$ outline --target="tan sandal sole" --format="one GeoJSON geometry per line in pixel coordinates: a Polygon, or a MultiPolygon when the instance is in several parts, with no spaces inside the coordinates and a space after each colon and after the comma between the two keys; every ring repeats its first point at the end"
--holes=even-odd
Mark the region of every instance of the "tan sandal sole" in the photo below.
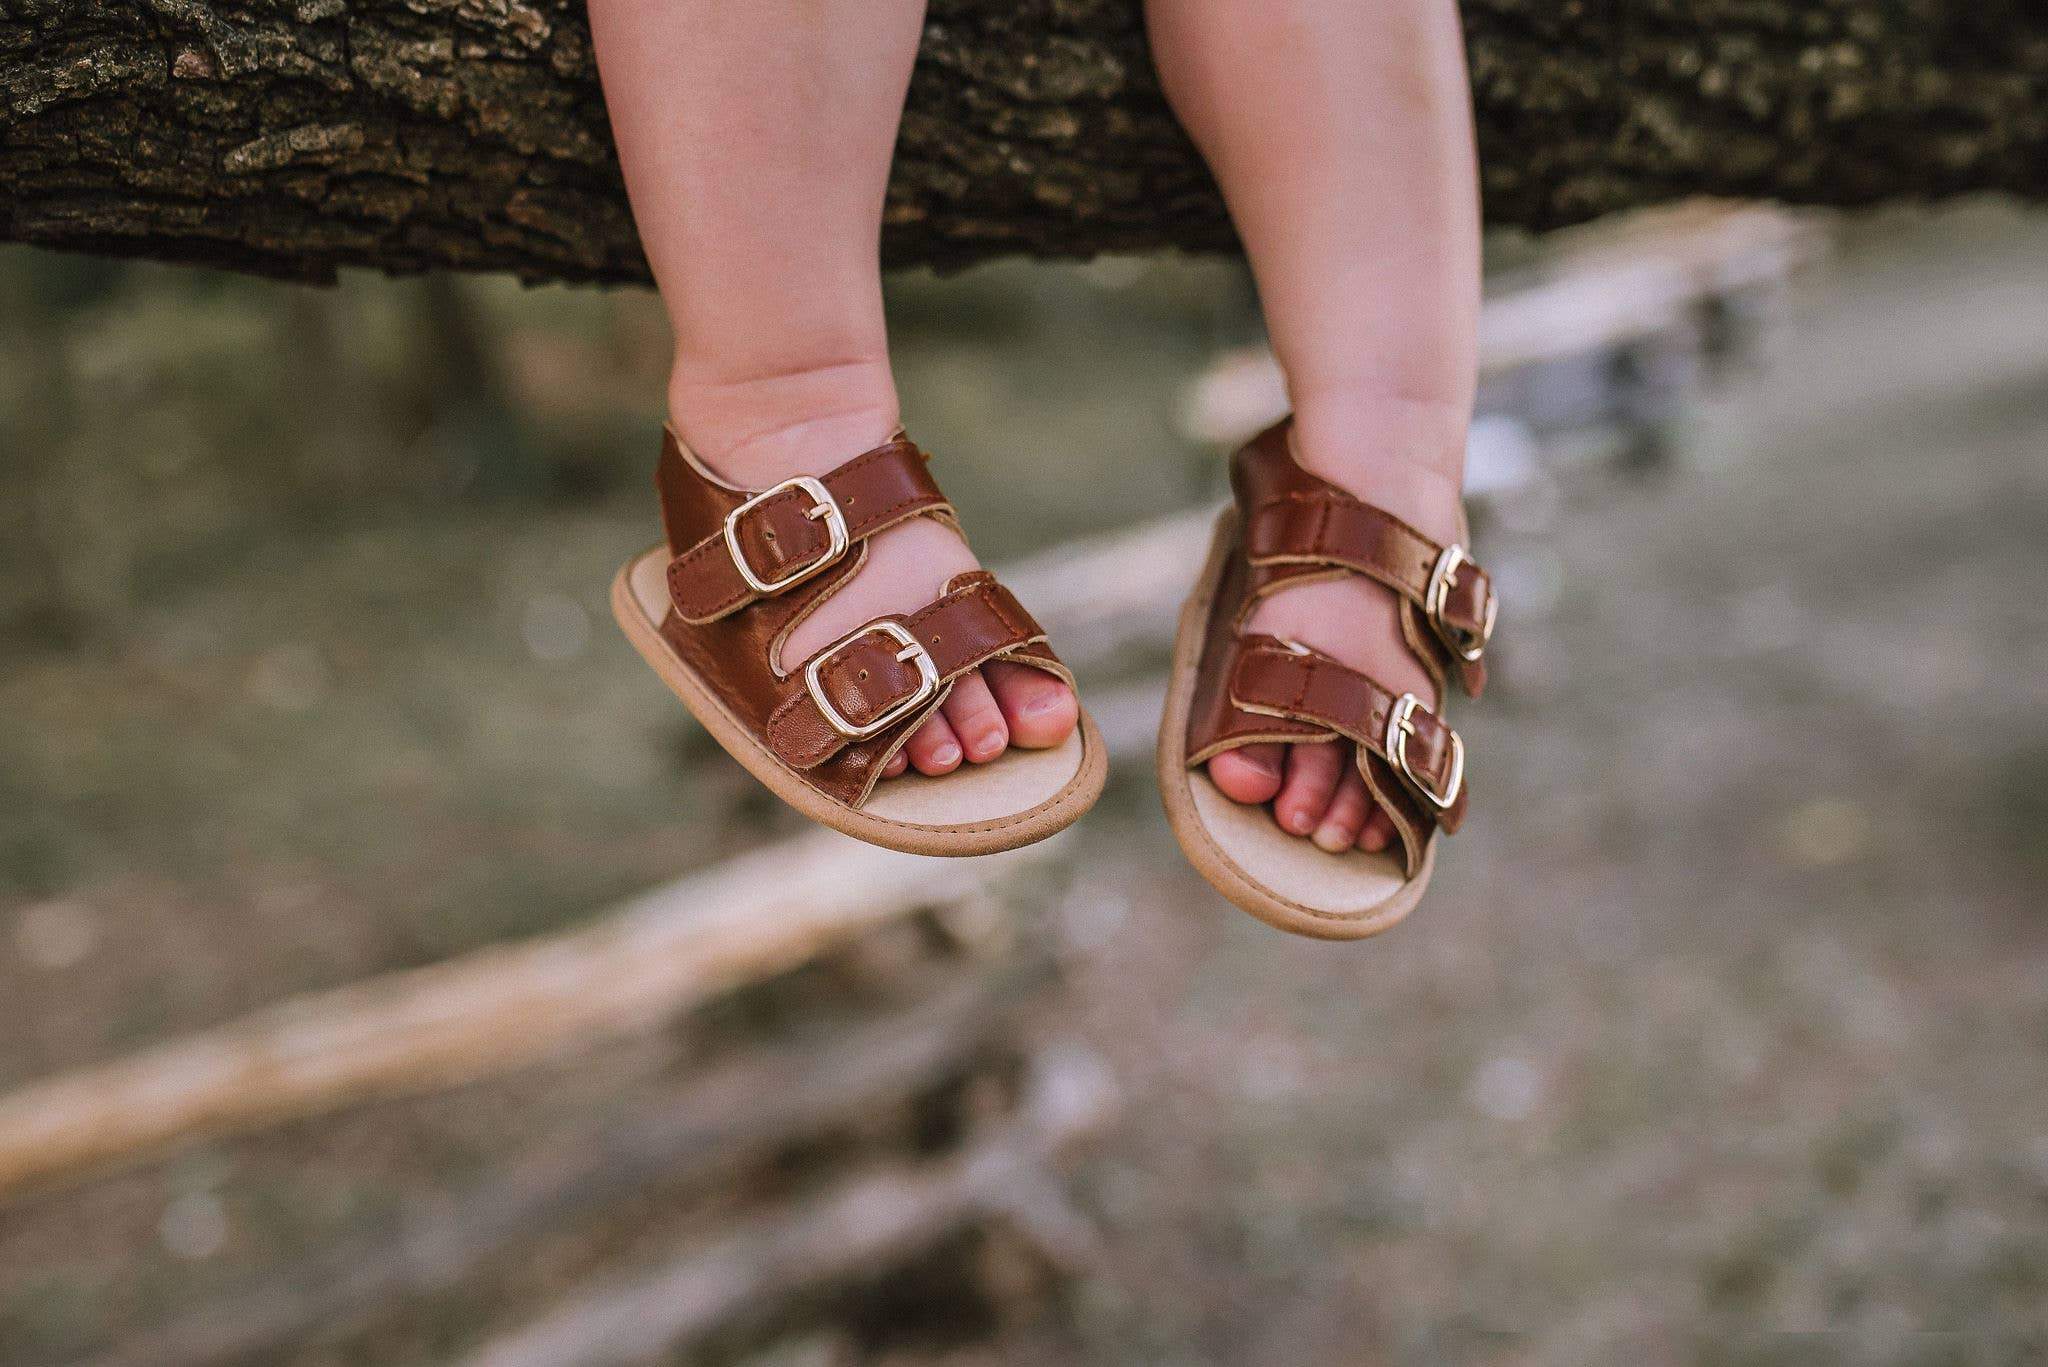
{"type": "Polygon", "coordinates": [[[1433,871],[1436,841],[1432,839],[1417,875],[1405,879],[1398,855],[1354,850],[1336,856],[1279,829],[1266,807],[1236,803],[1215,787],[1204,769],[1191,769],[1186,762],[1187,725],[1209,614],[1235,535],[1236,511],[1227,508],[1219,517],[1207,563],[1180,616],[1168,692],[1157,748],[1157,779],[1169,822],[1183,853],[1199,874],[1234,904],[1280,930],[1326,940],[1355,940],[1378,934],[1403,920],[1424,894],[1433,871]]]}
{"type": "Polygon", "coordinates": [[[637,651],[721,746],[781,799],[815,821],[869,843],[917,855],[964,856],[993,853],[1033,843],[1068,827],[1095,804],[1107,780],[1107,748],[1092,718],[1083,709],[1075,732],[1061,746],[1042,750],[1011,749],[987,765],[968,765],[936,779],[911,771],[880,784],[862,809],[826,797],[789,771],[672,652],[658,630],[668,608],[666,547],[656,547],[623,565],[613,582],[610,598],[615,618],[637,651]]]}

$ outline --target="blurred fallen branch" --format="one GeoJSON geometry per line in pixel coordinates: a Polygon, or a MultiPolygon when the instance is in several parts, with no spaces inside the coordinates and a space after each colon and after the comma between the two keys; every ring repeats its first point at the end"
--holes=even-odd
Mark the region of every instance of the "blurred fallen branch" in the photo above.
{"type": "Polygon", "coordinates": [[[748,1311],[830,1284],[887,1270],[979,1220],[1008,1217],[1021,1189],[1062,1208],[1056,1216],[1042,1211],[1036,1220],[1085,1245],[1087,1224],[1044,1175],[1064,1152],[1104,1128],[1115,1110],[1115,1088],[1105,1068],[1093,1055],[1069,1046],[1051,1046],[1034,1056],[1017,1112],[942,1160],[867,1172],[775,1211],[740,1223],[716,1243],[686,1247],[668,1262],[624,1276],[600,1279],[539,1319],[489,1342],[463,1361],[464,1367],[598,1367],[655,1360],[691,1343],[748,1311]]]}
{"type": "MultiPolygon", "coordinates": [[[[1478,330],[1481,375],[1489,380],[1532,367],[1605,354],[1688,331],[1698,316],[1732,301],[1782,288],[1793,272],[1822,252],[1826,234],[1811,214],[1746,202],[1698,200],[1648,210],[1562,232],[1552,238],[1540,269],[1511,271],[1490,280],[1478,330]]],[[[1191,438],[1224,446],[1236,444],[1289,410],[1285,381],[1270,349],[1255,347],[1226,353],[1188,388],[1178,424],[1191,438]]]]}
{"type": "Polygon", "coordinates": [[[1109,535],[1063,544],[1002,568],[1001,576],[1053,636],[1062,657],[1076,668],[1088,668],[1112,659],[1121,649],[1170,641],[1178,610],[1190,587],[1194,569],[1205,557],[1217,510],[1204,508],[1174,514],[1109,535]]]}
{"type": "Polygon", "coordinates": [[[1753,289],[1775,290],[1821,252],[1826,236],[1813,215],[1762,203],[1691,201],[1561,233],[1541,274],[1508,274],[1488,296],[1481,319],[1481,371],[1492,374],[1628,344],[1681,325],[1692,312],[1753,289]]]}
{"type": "MultiPolygon", "coordinates": [[[[637,897],[575,929],[303,996],[109,1063],[42,1080],[0,1098],[0,1192],[131,1158],[177,1141],[235,1132],[368,1100],[455,1086],[536,1062],[597,1041],[646,1031],[715,995],[788,969],[863,929],[921,907],[953,903],[1055,852],[1051,843],[972,861],[931,860],[885,851],[821,830],[734,859],[637,897]]],[[[1076,662],[1099,660],[1132,643],[1165,640],[1185,584],[1184,566],[1199,555],[1210,514],[1198,511],[1046,553],[1005,574],[1056,630],[1074,632],[1076,662]]],[[[1130,753],[1148,745],[1157,714],[1154,689],[1140,686],[1090,699],[1109,731],[1112,752],[1130,753]]]]}
{"type": "Polygon", "coordinates": [[[136,1155],[176,1140],[239,1131],[368,1099],[449,1087],[539,1061],[600,1040],[644,1032],[715,995],[787,970],[862,929],[921,907],[952,901],[1047,855],[1052,842],[971,861],[934,860],[887,851],[821,830],[731,860],[638,897],[585,927],[293,999],[222,1026],[155,1046],[121,1060],[31,1084],[0,1100],[0,1191],[136,1155]]]}
{"type": "Polygon", "coordinates": [[[333,1337],[366,1312],[456,1286],[496,1254],[659,1181],[669,1187],[692,1183],[939,1080],[984,1048],[1051,973],[1041,959],[981,980],[969,979],[902,1014],[849,1030],[814,1031],[791,1043],[753,1050],[593,1133],[549,1145],[451,1201],[408,1213],[399,1226],[352,1238],[296,1266],[195,1308],[92,1361],[92,1367],[210,1367],[251,1360],[312,1336],[333,1337]]]}

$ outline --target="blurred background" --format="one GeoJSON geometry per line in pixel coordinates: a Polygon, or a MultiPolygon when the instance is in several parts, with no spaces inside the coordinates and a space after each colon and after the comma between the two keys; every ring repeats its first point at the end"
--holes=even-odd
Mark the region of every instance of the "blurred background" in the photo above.
{"type": "Polygon", "coordinates": [[[1148,714],[1196,517],[1222,493],[1222,449],[1277,402],[1247,278],[1235,263],[1180,259],[995,267],[890,285],[905,410],[986,557],[1053,585],[1047,622],[1071,621],[1123,761],[1101,809],[1049,852],[966,874],[874,864],[894,898],[790,949],[772,908],[739,915],[732,964],[591,1026],[564,1004],[607,997],[607,981],[489,1006],[517,945],[578,959],[609,926],[661,927],[686,958],[700,917],[751,907],[750,856],[862,873],[706,741],[609,622],[609,576],[657,535],[649,484],[668,344],[652,295],[351,275],[334,291],[0,248],[0,1362],[1027,1364],[2027,1362],[2048,1348],[2048,220],[1977,203],[1842,219],[1702,204],[1547,239],[1492,242],[1485,395],[1471,455],[1480,547],[1506,603],[1489,705],[1461,713],[1478,800],[1420,915],[1381,940],[1341,947],[1288,939],[1233,911],[1181,864],[1152,792],[1148,714]],[[422,1060],[456,1019],[535,1042],[479,1061],[475,1040],[422,1060]],[[905,1060],[861,1087],[846,1079],[891,1047],[905,1060]],[[452,963],[462,992],[406,971],[452,963]]]}

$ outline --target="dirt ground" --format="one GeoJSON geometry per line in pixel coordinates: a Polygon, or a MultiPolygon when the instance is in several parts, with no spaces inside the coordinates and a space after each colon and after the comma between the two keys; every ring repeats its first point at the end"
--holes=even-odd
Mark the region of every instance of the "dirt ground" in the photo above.
{"type": "Polygon", "coordinates": [[[1537,544],[1512,537],[1502,686],[1466,718],[1479,816],[1453,846],[1433,901],[1396,933],[1356,950],[1297,943],[1224,915],[1187,882],[1155,883],[1156,826],[1132,831],[1131,915],[1104,958],[1097,1032],[1149,1094],[1098,1180],[1124,1273],[1078,1299],[1087,1362],[2008,1362],[2048,1352],[2048,836],[2048,233],[1989,216],[1864,225],[1841,263],[1806,284],[1778,354],[1696,415],[1680,468],[1649,484],[1580,490],[1537,544]],[[1140,1003],[1116,967],[1178,939],[1185,974],[1140,1003]]]}
{"type": "MultiPolygon", "coordinates": [[[[1178,865],[1141,765],[1118,777],[1053,912],[1080,963],[1070,1027],[1109,1057],[1131,1093],[1126,1118],[1082,1175],[1111,1252],[1102,1272],[969,1346],[893,1350],[901,1364],[2012,1363],[2048,1354],[2048,603],[2048,220],[1977,206],[1853,223],[1835,260],[1800,282],[1776,348],[1685,415],[1672,463],[1645,476],[1581,475],[1481,534],[1506,590],[1500,669],[1486,706],[1462,714],[1478,802],[1423,911],[1392,935],[1357,947],[1295,942],[1233,912],[1178,865]]],[[[469,499],[440,482],[355,493],[279,536],[141,557],[112,599],[74,575],[66,631],[20,614],[0,682],[0,1088],[306,990],[546,928],[791,823],[673,721],[661,693],[602,617],[606,576],[649,532],[635,426],[594,415],[649,378],[589,342],[644,326],[644,299],[489,295],[516,392],[552,445],[600,451],[593,493],[576,500],[469,499]]],[[[306,1124],[0,1207],[0,1363],[56,1363],[370,1218],[463,1181],[507,1149],[607,1114],[689,1051],[665,1038],[457,1094],[306,1124]]],[[[1218,266],[1003,271],[896,289],[909,407],[994,556],[1194,499],[1214,473],[1171,432],[1176,388],[1214,346],[1243,338],[1242,282],[1218,266]]],[[[219,300],[107,301],[64,337],[74,365],[118,366],[148,352],[124,325],[221,313],[219,300]]],[[[414,1333],[310,1350],[294,1362],[427,1363],[505,1307],[454,1300],[414,1333]]],[[[198,479],[211,418],[166,419],[164,488],[198,479]]],[[[556,1246],[495,1284],[538,1296],[574,1258],[556,1246]]],[[[78,460],[115,438],[71,424],[50,439],[78,460]]],[[[344,307],[380,317],[392,286],[358,282],[344,307]]],[[[183,393],[171,362],[147,400],[183,393]]],[[[263,347],[263,302],[237,345],[263,347]]]]}

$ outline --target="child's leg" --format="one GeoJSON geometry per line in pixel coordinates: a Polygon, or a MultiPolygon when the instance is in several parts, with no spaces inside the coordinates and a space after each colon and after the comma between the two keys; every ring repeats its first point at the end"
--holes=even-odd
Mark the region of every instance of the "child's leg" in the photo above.
{"type": "MultiPolygon", "coordinates": [[[[638,225],[677,339],[668,406],[678,433],[712,468],[737,483],[759,488],[799,473],[820,473],[886,440],[898,421],[879,281],[878,239],[892,149],[922,26],[924,0],[590,0],[589,11],[610,114],[638,225]]],[[[959,680],[946,707],[904,747],[910,761],[927,774],[994,757],[1008,744],[1057,745],[1075,725],[1076,705],[1065,684],[1027,666],[995,665],[959,680]]],[[[945,579],[976,564],[962,540],[930,519],[918,519],[874,538],[868,567],[793,632],[786,653],[793,664],[875,616],[922,607],[945,579]]]]}
{"type": "MultiPolygon", "coordinates": [[[[1315,473],[1391,511],[1443,543],[1457,540],[1464,448],[1476,380],[1479,238],[1476,171],[1462,36],[1454,0],[1266,0],[1147,0],[1149,33],[1166,93],[1218,178],[1255,273],[1270,335],[1294,404],[1300,461],[1315,473]]],[[[1216,757],[1209,770],[1218,787],[1242,802],[1273,800],[1281,826],[1329,848],[1384,848],[1393,834],[1383,815],[1368,820],[1369,798],[1342,746],[1251,747],[1216,757]]],[[[1400,689],[1433,699],[1430,681],[1402,643],[1393,595],[1367,580],[1348,578],[1277,593],[1257,610],[1252,627],[1307,643],[1400,689]]]]}

